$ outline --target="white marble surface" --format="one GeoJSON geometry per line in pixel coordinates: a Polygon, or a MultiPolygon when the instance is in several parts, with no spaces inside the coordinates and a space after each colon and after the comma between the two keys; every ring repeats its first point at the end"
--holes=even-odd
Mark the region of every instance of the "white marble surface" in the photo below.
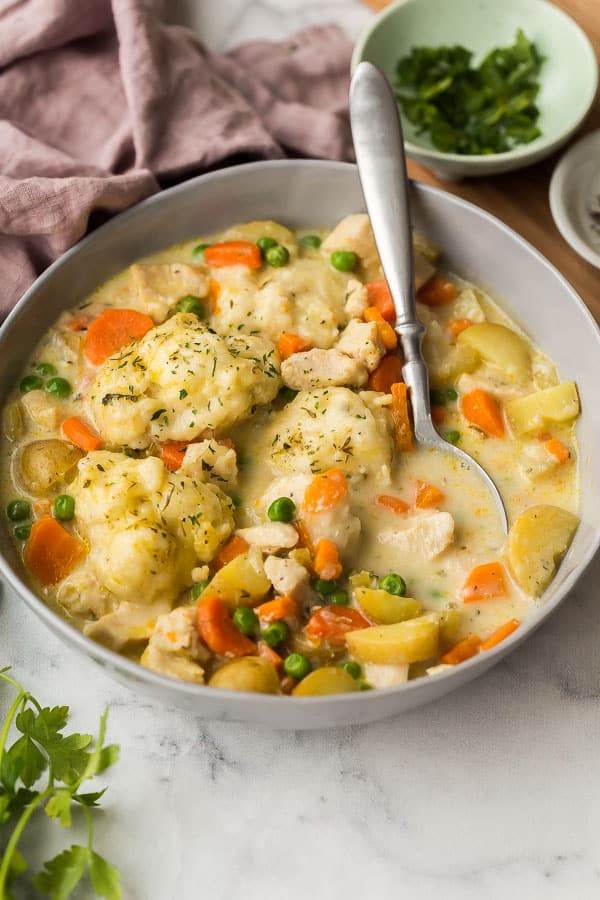
{"type": "MultiPolygon", "coordinates": [[[[600,768],[600,661],[597,626],[599,559],[574,594],[529,642],[481,680],[433,705],[381,724],[321,733],[273,733],[244,726],[201,721],[177,711],[160,708],[114,684],[101,669],[66,650],[16,597],[5,591],[0,598],[1,663],[12,663],[16,675],[47,703],[70,703],[80,730],[93,729],[104,706],[110,706],[109,738],[122,744],[122,760],[104,779],[109,788],[97,824],[98,847],[123,871],[125,900],[224,900],[243,890],[245,900],[336,900],[349,897],[466,900],[539,900],[596,900],[600,889],[600,768]]],[[[170,0],[171,17],[193,22],[209,45],[220,49],[253,36],[282,37],[307,24],[334,19],[356,34],[370,14],[350,0],[170,0]]],[[[58,827],[40,819],[22,848],[34,864],[58,851],[68,837],[58,827]]]]}

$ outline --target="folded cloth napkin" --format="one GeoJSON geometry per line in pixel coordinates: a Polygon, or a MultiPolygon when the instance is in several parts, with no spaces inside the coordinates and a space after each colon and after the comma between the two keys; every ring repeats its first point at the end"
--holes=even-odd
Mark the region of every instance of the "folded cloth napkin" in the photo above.
{"type": "Polygon", "coordinates": [[[232,160],[276,158],[288,155],[351,160],[352,148],[347,113],[347,95],[351,44],[336,26],[309,28],[283,43],[256,41],[221,55],[209,53],[190,30],[162,22],[155,0],[77,0],[75,11],[73,0],[0,0],[0,267],[0,320],[10,309],[40,271],[86,233],[91,213],[112,214],[159,190],[159,182],[171,182],[232,160]]]}

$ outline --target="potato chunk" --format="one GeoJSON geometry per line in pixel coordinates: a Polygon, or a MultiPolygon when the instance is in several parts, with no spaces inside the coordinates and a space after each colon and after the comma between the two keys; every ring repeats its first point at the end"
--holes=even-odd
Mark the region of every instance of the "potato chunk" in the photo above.
{"type": "Polygon", "coordinates": [[[538,596],[544,591],[554,576],[558,563],[569,547],[579,523],[578,517],[564,509],[549,505],[538,505],[525,510],[512,525],[509,532],[506,555],[511,571],[519,585],[530,594],[538,596]]]}
{"type": "Polygon", "coordinates": [[[20,455],[19,460],[18,478],[28,492],[33,495],[44,494],[61,481],[65,481],[74,470],[76,465],[83,455],[82,451],[70,444],[58,439],[34,441],[26,444],[20,455]]]}
{"type": "Polygon", "coordinates": [[[220,569],[211,580],[207,589],[211,594],[220,598],[228,608],[234,609],[239,606],[255,605],[268,593],[271,587],[270,581],[265,572],[260,550],[255,547],[236,557],[220,569]]]}
{"type": "Polygon", "coordinates": [[[437,614],[433,613],[395,624],[375,626],[347,633],[346,639],[350,653],[359,661],[365,663],[376,663],[384,665],[402,665],[431,659],[437,656],[439,644],[439,618],[437,614]]]}
{"type": "Polygon", "coordinates": [[[580,410],[579,399],[575,382],[565,382],[565,383],[539,391],[521,398],[517,398],[507,403],[505,408],[507,417],[513,432],[517,436],[540,429],[547,424],[560,423],[571,421],[579,415],[580,410]]]}
{"type": "Polygon", "coordinates": [[[529,348],[525,340],[513,330],[498,323],[485,322],[471,326],[460,333],[457,340],[458,345],[467,346],[473,349],[485,360],[501,368],[510,378],[520,381],[526,380],[530,374],[531,368],[531,356],[529,348]]]}
{"type": "Polygon", "coordinates": [[[297,685],[293,692],[294,696],[320,696],[359,691],[359,684],[343,669],[331,666],[325,666],[312,672],[297,685]]]}
{"type": "Polygon", "coordinates": [[[422,609],[421,604],[412,598],[393,595],[384,590],[365,587],[356,587],[353,594],[360,606],[367,615],[377,623],[388,625],[397,623],[418,616],[422,609]]]}
{"type": "Polygon", "coordinates": [[[274,694],[279,693],[279,680],[273,663],[268,660],[258,657],[246,657],[233,660],[218,668],[209,681],[209,686],[229,690],[274,694]]]}

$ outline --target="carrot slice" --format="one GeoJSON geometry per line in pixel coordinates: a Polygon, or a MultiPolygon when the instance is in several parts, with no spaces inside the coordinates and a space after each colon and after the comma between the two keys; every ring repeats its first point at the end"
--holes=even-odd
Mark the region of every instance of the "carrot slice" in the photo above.
{"type": "Polygon", "coordinates": [[[327,580],[336,580],[341,576],[343,569],[336,545],[331,541],[327,539],[320,539],[316,547],[313,562],[313,568],[316,574],[321,578],[327,580]]]}
{"type": "Polygon", "coordinates": [[[305,631],[310,638],[325,640],[332,644],[345,645],[345,636],[348,632],[365,628],[370,626],[371,622],[356,610],[350,607],[330,606],[321,607],[321,608],[314,612],[306,626],[305,631]]]}
{"type": "Polygon", "coordinates": [[[200,602],[197,611],[197,629],[200,636],[208,648],[216,654],[233,657],[257,654],[257,645],[236,628],[227,609],[218,597],[210,596],[200,602]]]}
{"type": "Polygon", "coordinates": [[[436,424],[443,424],[445,417],[445,411],[444,407],[436,405],[431,405],[431,413],[432,421],[436,424]]]}
{"type": "Polygon", "coordinates": [[[378,326],[379,336],[384,346],[388,351],[396,348],[398,343],[398,338],[396,333],[390,324],[384,318],[378,308],[374,306],[369,306],[365,311],[363,317],[366,322],[376,322],[378,326]]]}
{"type": "Polygon", "coordinates": [[[260,250],[257,245],[250,241],[229,241],[214,244],[204,250],[204,260],[207,265],[213,268],[220,268],[237,265],[243,265],[250,269],[257,269],[262,267],[263,262],[260,250]]]}
{"type": "Polygon", "coordinates": [[[402,381],[402,363],[400,357],[395,353],[390,353],[383,357],[379,365],[370,375],[368,381],[368,389],[385,393],[389,393],[393,384],[402,381]]]}
{"type": "Polygon", "coordinates": [[[481,389],[475,389],[462,397],[461,408],[463,415],[473,424],[481,430],[490,435],[500,438],[504,437],[505,429],[500,406],[492,395],[481,389]]]}
{"type": "Polygon", "coordinates": [[[246,552],[249,548],[249,544],[239,535],[233,535],[228,542],[221,547],[214,560],[216,568],[220,569],[238,556],[246,552]]]}
{"type": "Polygon", "coordinates": [[[89,452],[97,450],[103,446],[103,442],[99,435],[79,417],[71,417],[62,422],[62,430],[64,435],[70,442],[83,449],[89,452]]]}
{"type": "Polygon", "coordinates": [[[264,641],[260,640],[257,645],[258,652],[258,656],[270,661],[279,672],[282,668],[283,664],[283,659],[276,650],[271,647],[264,641]]]}
{"type": "Polygon", "coordinates": [[[401,452],[409,451],[413,449],[413,434],[408,405],[408,387],[404,382],[399,382],[391,385],[392,403],[391,409],[396,445],[401,452]]]}
{"type": "Polygon", "coordinates": [[[299,602],[292,597],[287,596],[281,596],[261,604],[254,609],[260,619],[268,623],[291,617],[295,617],[299,615],[299,602]]]}
{"type": "Polygon", "coordinates": [[[176,471],[181,467],[186,450],[190,442],[180,441],[169,441],[160,445],[160,457],[166,467],[171,471],[176,471]]]}
{"type": "Polygon", "coordinates": [[[53,585],[65,578],[86,553],[85,545],[63,528],[52,516],[46,515],[32,525],[30,536],[25,550],[24,559],[25,564],[35,578],[44,585],[53,585]]]}
{"type": "Polygon", "coordinates": [[[213,313],[218,314],[220,311],[219,299],[222,291],[221,285],[217,280],[212,279],[209,284],[209,288],[211,304],[213,313]]]}
{"type": "Polygon", "coordinates": [[[393,324],[396,320],[396,309],[388,286],[386,280],[378,280],[378,281],[367,283],[365,286],[367,290],[369,305],[378,309],[384,320],[393,324]]]}
{"type": "Polygon", "coordinates": [[[418,293],[418,299],[422,302],[429,306],[436,307],[448,304],[454,300],[458,295],[457,288],[450,282],[438,276],[434,276],[425,283],[420,289],[418,293]]]}
{"type": "Polygon", "coordinates": [[[507,595],[507,586],[503,567],[501,563],[496,561],[478,566],[473,569],[462,587],[461,594],[464,603],[474,603],[497,599],[507,595]]]}
{"type": "Polygon", "coordinates": [[[309,530],[305,523],[298,519],[294,524],[299,536],[297,547],[307,549],[312,556],[314,553],[314,547],[311,535],[309,530]]]}
{"type": "Polygon", "coordinates": [[[375,498],[375,504],[380,507],[398,514],[405,514],[410,508],[409,504],[404,501],[400,498],[390,495],[377,495],[375,498]]]}
{"type": "Polygon", "coordinates": [[[467,318],[461,318],[459,319],[451,319],[448,323],[448,329],[451,335],[455,338],[463,331],[472,326],[474,323],[473,321],[467,318]]]}
{"type": "Polygon", "coordinates": [[[493,634],[482,643],[481,648],[483,650],[488,650],[494,647],[515,631],[520,626],[520,620],[516,619],[511,619],[498,628],[493,634]]]}
{"type": "Polygon", "coordinates": [[[445,664],[454,665],[458,664],[476,655],[481,650],[482,642],[478,636],[470,634],[455,645],[441,657],[441,662],[445,664]]]}
{"type": "Polygon", "coordinates": [[[544,443],[545,449],[553,455],[561,465],[565,463],[570,459],[570,451],[563,443],[556,438],[551,438],[544,443]]]}
{"type": "Polygon", "coordinates": [[[298,335],[284,332],[280,336],[278,340],[278,349],[282,360],[288,359],[291,356],[296,353],[306,351],[310,349],[310,344],[298,335]]]}
{"type": "Polygon", "coordinates": [[[444,499],[444,494],[437,487],[420,480],[417,482],[415,502],[416,507],[420,509],[430,508],[439,505],[444,499]]]}
{"type": "Polygon", "coordinates": [[[332,468],[314,478],[306,490],[302,505],[303,512],[310,514],[317,514],[336,505],[348,494],[348,484],[344,474],[340,469],[332,468]]]}
{"type": "Polygon", "coordinates": [[[132,309],[107,309],[89,324],[84,343],[84,352],[87,359],[94,365],[99,365],[122,348],[133,341],[142,338],[155,324],[150,317],[132,309]]]}

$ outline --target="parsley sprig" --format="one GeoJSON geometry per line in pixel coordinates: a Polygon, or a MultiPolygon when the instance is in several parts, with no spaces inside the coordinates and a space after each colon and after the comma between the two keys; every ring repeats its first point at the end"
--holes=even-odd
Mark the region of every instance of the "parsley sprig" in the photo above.
{"type": "Polygon", "coordinates": [[[20,684],[6,673],[10,670],[0,669],[0,678],[18,692],[0,730],[0,872],[0,898],[10,900],[10,884],[27,870],[27,864],[17,847],[32,815],[42,807],[47,815],[65,827],[71,826],[72,804],[77,804],[84,814],[87,825],[87,842],[85,846],[73,845],[44,864],[44,869],[33,879],[36,889],[53,900],[66,900],[87,872],[95,894],[108,900],[120,900],[122,895],[119,871],[92,848],[93,828],[91,810],[98,806],[104,791],[81,792],[83,783],[101,773],[118,759],[119,751],[117,745],[104,745],[107,712],[101,717],[96,740],[89,734],[64,734],[69,716],[69,706],[44,707],[20,684]],[[6,746],[13,725],[20,734],[11,746],[6,746]]]}

